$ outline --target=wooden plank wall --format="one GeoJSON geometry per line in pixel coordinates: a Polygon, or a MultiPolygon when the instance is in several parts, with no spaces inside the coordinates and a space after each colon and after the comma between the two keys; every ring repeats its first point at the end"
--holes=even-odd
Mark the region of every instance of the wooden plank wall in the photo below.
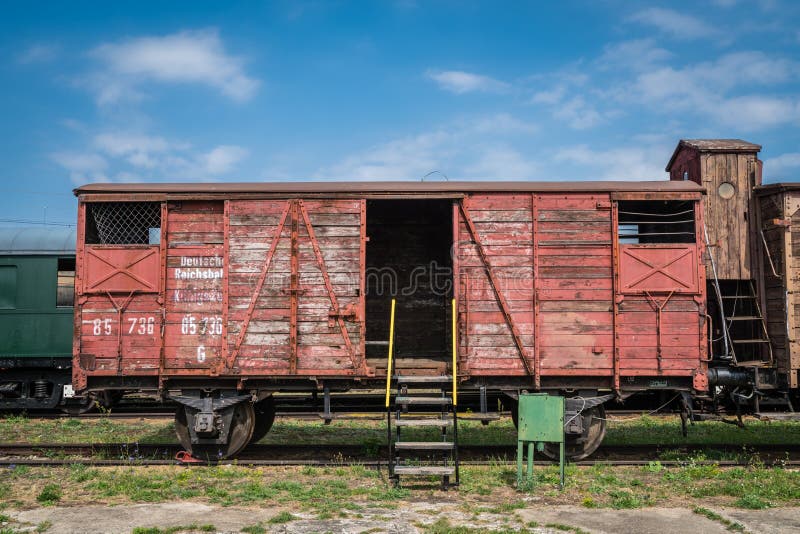
{"type": "MultiPolygon", "coordinates": [[[[300,212],[288,215],[283,226],[260,293],[254,293],[279,226],[282,214],[290,202],[282,200],[230,201],[230,210],[228,351],[236,356],[236,367],[246,374],[290,374],[292,347],[292,305],[291,295],[292,217],[296,217],[298,290],[295,316],[297,324],[296,374],[340,374],[344,371],[352,372],[353,364],[340,328],[328,320],[332,304],[309,234],[300,212]],[[237,351],[236,347],[253,299],[255,299],[246,332],[237,351]]],[[[350,306],[361,306],[360,290],[361,224],[361,201],[357,200],[304,201],[326,270],[340,309],[350,306]]],[[[347,320],[347,332],[357,357],[363,354],[362,322],[347,320]]]]}
{"type": "Polygon", "coordinates": [[[539,306],[538,329],[538,347],[543,374],[611,375],[613,366],[612,251],[612,215],[609,195],[572,194],[568,195],[536,195],[537,226],[537,286],[539,306]]]}
{"type": "Polygon", "coordinates": [[[762,246],[764,271],[763,284],[766,307],[764,311],[769,337],[772,343],[773,354],[779,368],[788,369],[787,309],[786,276],[786,261],[787,228],[770,223],[774,220],[782,220],[784,216],[784,203],[782,194],[759,197],[759,203],[762,229],[767,246],[765,251],[762,246]],[[770,258],[778,275],[774,275],[770,266],[770,258]]]}
{"type": "MultiPolygon", "coordinates": [[[[711,249],[715,259],[718,278],[724,280],[747,280],[751,278],[751,228],[748,214],[752,200],[752,183],[755,178],[755,154],[721,153],[700,153],[700,163],[702,180],[701,184],[707,188],[705,219],[710,243],[720,245],[711,249]],[[736,196],[727,200],[719,197],[718,188],[724,182],[731,182],[736,188],[736,196]]],[[[707,267],[707,278],[712,279],[710,263],[707,267]]]]}
{"type": "Polygon", "coordinates": [[[789,272],[784,276],[788,297],[787,329],[790,336],[787,342],[787,352],[778,368],[788,373],[790,387],[797,388],[800,384],[800,297],[797,286],[800,270],[800,192],[795,191],[787,192],[785,194],[784,204],[785,208],[784,216],[791,216],[791,229],[788,236],[792,246],[787,248],[784,257],[784,261],[789,268],[789,272]]]}
{"type": "Polygon", "coordinates": [[[218,364],[223,355],[223,321],[225,260],[224,255],[224,205],[222,201],[186,201],[168,206],[167,231],[166,299],[165,305],[166,321],[164,332],[164,364],[167,369],[206,369],[218,364]]]}
{"type": "Polygon", "coordinates": [[[800,323],[800,300],[796,286],[800,269],[800,191],[783,191],[759,197],[760,223],[767,246],[765,251],[762,246],[766,308],[765,312],[768,330],[778,371],[786,376],[790,387],[795,388],[800,386],[800,323]],[[775,270],[773,274],[770,259],[775,270]]]}
{"type": "MultiPolygon", "coordinates": [[[[527,353],[532,357],[534,348],[533,301],[533,246],[532,195],[492,194],[488,195],[470,195],[463,203],[474,224],[478,237],[484,248],[527,353]]],[[[476,244],[471,237],[465,218],[458,214],[458,261],[460,277],[458,304],[461,321],[459,350],[462,371],[474,375],[500,375],[517,376],[527,374],[505,316],[494,292],[476,244]]]]}

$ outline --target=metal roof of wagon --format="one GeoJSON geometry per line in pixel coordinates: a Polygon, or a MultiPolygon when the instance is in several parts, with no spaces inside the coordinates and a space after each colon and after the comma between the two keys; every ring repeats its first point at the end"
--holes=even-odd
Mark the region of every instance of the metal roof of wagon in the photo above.
{"type": "Polygon", "coordinates": [[[8,228],[0,228],[0,254],[27,255],[66,254],[75,254],[76,232],[75,228],[28,228],[10,227],[8,228]]]}
{"type": "Polygon", "coordinates": [[[568,182],[498,181],[447,181],[443,182],[401,181],[314,182],[165,183],[101,183],[84,185],[74,190],[75,195],[90,194],[277,194],[365,194],[422,193],[503,192],[670,192],[703,191],[703,187],[692,182],[660,180],[656,181],[572,181],[568,182]]]}
{"type": "Polygon", "coordinates": [[[695,149],[702,152],[720,152],[743,153],[749,153],[758,152],[762,149],[761,145],[752,143],[739,139],[681,139],[675,149],[666,167],[666,171],[669,172],[678,154],[682,148],[687,147],[695,149]]]}

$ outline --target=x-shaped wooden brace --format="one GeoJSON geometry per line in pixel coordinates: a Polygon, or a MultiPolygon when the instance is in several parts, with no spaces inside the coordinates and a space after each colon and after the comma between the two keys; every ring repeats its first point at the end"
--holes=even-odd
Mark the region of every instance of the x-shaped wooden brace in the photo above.
{"type": "Polygon", "coordinates": [[[626,284],[628,288],[632,287],[657,273],[660,273],[686,288],[692,288],[691,284],[684,281],[666,271],[666,268],[675,263],[692,252],[692,248],[687,248],[683,253],[677,255],[665,263],[657,266],[652,262],[645,259],[635,254],[629,249],[625,249],[625,254],[651,268],[652,269],[633,281],[626,284]]]}
{"type": "Polygon", "coordinates": [[[127,270],[155,253],[155,249],[149,249],[122,267],[110,260],[101,256],[94,250],[90,248],[88,253],[113,268],[114,270],[105,276],[98,280],[93,282],[89,289],[93,289],[118,274],[125,275],[146,286],[151,289],[156,290],[155,285],[127,270]]]}

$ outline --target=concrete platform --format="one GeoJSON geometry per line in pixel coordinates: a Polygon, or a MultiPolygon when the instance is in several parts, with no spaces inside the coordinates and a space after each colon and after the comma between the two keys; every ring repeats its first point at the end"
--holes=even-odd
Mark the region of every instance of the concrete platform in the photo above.
{"type": "MultiPolygon", "coordinates": [[[[445,517],[452,526],[473,526],[487,531],[512,528],[517,529],[534,521],[540,525],[532,530],[538,534],[553,534],[564,533],[555,526],[579,528],[595,534],[664,534],[672,532],[690,532],[698,534],[721,534],[730,532],[724,524],[694,513],[688,508],[647,508],[632,510],[591,509],[575,506],[549,506],[536,503],[508,514],[482,513],[477,516],[452,503],[432,502],[401,502],[395,510],[365,508],[358,518],[320,520],[307,512],[288,510],[297,516],[296,520],[280,524],[271,524],[268,520],[286,508],[221,507],[197,502],[104,506],[46,507],[23,511],[4,510],[13,519],[12,528],[33,531],[36,525],[46,521],[52,524],[47,533],[78,533],[83,534],[130,533],[134,527],[166,527],[213,524],[219,532],[240,532],[241,528],[261,523],[269,532],[300,534],[315,532],[351,533],[382,532],[401,534],[422,532],[424,526],[445,517]]],[[[726,519],[740,523],[750,533],[800,532],[800,508],[779,508],[755,511],[706,506],[726,519]]]]}

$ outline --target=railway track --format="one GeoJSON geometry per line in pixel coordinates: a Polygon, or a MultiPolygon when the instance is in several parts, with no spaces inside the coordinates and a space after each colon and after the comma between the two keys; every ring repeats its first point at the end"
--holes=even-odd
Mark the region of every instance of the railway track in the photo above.
{"type": "MultiPolygon", "coordinates": [[[[73,418],[90,420],[95,419],[139,419],[144,418],[153,419],[162,418],[169,419],[174,418],[175,406],[165,406],[151,409],[119,409],[106,412],[93,412],[75,415],[66,414],[61,412],[27,413],[28,417],[36,419],[66,419],[73,418]]],[[[385,420],[385,412],[373,411],[375,412],[352,412],[333,414],[335,420],[385,420]]],[[[647,415],[652,417],[673,416],[678,414],[671,412],[661,412],[653,413],[646,410],[623,410],[606,410],[606,417],[611,418],[647,415]]],[[[323,420],[321,413],[316,411],[292,411],[277,411],[276,417],[301,419],[306,420],[323,420]]],[[[476,415],[460,414],[458,418],[462,421],[469,420],[480,420],[476,415]]],[[[506,411],[498,414],[499,418],[510,416],[506,411]]]]}
{"type": "MultiPolygon", "coordinates": [[[[698,465],[711,464],[723,466],[749,465],[755,460],[766,465],[800,467],[800,445],[782,445],[732,446],[724,444],[710,444],[702,446],[655,446],[649,445],[601,446],[589,459],[573,463],[577,465],[604,464],[622,466],[639,466],[658,461],[664,466],[698,465]],[[691,457],[702,453],[707,456],[719,456],[720,460],[696,460],[691,457]]],[[[155,444],[128,443],[90,444],[40,444],[16,443],[0,445],[0,465],[68,465],[78,463],[96,465],[173,465],[179,463],[174,457],[181,451],[180,445],[171,443],[155,444]]],[[[386,465],[387,448],[382,445],[362,445],[342,444],[338,445],[306,444],[299,445],[255,444],[244,450],[235,461],[200,461],[200,465],[231,464],[258,466],[301,466],[305,465],[326,466],[361,465],[378,468],[386,465]]],[[[504,445],[463,445],[458,448],[463,465],[487,465],[515,463],[516,446],[504,445]]]]}

